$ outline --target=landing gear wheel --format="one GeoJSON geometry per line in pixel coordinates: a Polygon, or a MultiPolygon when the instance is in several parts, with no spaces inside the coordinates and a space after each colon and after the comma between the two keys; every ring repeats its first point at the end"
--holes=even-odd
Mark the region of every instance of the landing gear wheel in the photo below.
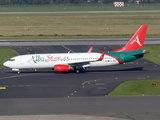
{"type": "Polygon", "coordinates": [[[76,72],[77,73],[81,72],[77,69],[76,72]]]}

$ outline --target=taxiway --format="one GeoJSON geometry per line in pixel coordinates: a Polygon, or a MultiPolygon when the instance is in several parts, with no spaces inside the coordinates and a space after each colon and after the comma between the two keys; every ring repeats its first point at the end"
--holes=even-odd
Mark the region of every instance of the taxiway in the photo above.
{"type": "MultiPolygon", "coordinates": [[[[133,80],[154,79],[159,79],[160,65],[156,64],[144,59],[140,59],[136,61],[131,63],[115,66],[95,68],[90,69],[78,74],[76,73],[55,73],[49,69],[38,69],[38,71],[30,70],[23,70],[20,75],[8,68],[0,71],[0,84],[2,88],[6,88],[0,90],[0,104],[1,109],[0,112],[1,118],[10,115],[14,117],[20,116],[24,119],[24,115],[33,115],[32,118],[39,116],[39,118],[44,118],[40,115],[58,115],[57,118],[60,119],[64,118],[60,115],[71,115],[70,118],[74,115],[83,115],[80,118],[86,119],[84,115],[89,115],[92,119],[93,115],[106,117],[105,119],[110,119],[108,117],[112,117],[120,119],[131,119],[142,120],[140,119],[150,120],[151,119],[158,120],[160,116],[159,115],[160,108],[159,104],[160,98],[159,96],[150,96],[128,97],[107,97],[107,94],[117,87],[121,83],[125,81],[133,80]]],[[[11,48],[15,50],[20,54],[48,53],[53,52],[67,52],[71,50],[74,52],[86,52],[91,45],[58,45],[36,46],[31,45],[29,46],[5,46],[3,47],[11,48]]],[[[99,52],[106,50],[110,51],[121,47],[121,45],[94,45],[94,51],[99,52]]]]}

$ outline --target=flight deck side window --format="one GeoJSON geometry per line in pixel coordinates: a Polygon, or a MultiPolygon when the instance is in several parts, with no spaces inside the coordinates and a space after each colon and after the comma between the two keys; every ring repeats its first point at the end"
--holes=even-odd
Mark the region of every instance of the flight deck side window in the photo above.
{"type": "Polygon", "coordinates": [[[9,59],[9,61],[15,61],[15,59],[9,59]]]}

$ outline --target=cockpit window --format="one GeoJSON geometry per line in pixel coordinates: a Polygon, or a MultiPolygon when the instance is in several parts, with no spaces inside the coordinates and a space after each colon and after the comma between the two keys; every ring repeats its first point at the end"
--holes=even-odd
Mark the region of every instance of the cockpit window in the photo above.
{"type": "Polygon", "coordinates": [[[9,59],[9,61],[15,61],[15,59],[9,59]]]}

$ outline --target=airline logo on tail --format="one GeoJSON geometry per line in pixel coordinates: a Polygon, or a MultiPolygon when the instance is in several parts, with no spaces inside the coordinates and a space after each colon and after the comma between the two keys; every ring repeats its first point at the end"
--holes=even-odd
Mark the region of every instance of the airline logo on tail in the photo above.
{"type": "Polygon", "coordinates": [[[132,44],[136,42],[137,43],[141,46],[143,45],[141,44],[138,36],[137,36],[135,40],[134,40],[129,44],[132,44]]]}
{"type": "Polygon", "coordinates": [[[126,45],[122,48],[112,51],[113,52],[118,52],[127,51],[131,51],[141,49],[143,48],[145,39],[148,26],[149,25],[142,25],[137,31],[126,45]]]}

